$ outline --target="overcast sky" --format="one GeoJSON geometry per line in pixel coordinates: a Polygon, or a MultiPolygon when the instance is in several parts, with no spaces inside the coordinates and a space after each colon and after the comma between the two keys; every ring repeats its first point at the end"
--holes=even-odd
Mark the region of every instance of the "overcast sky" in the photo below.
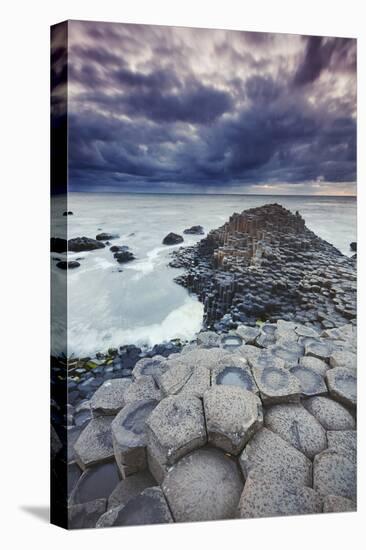
{"type": "Polygon", "coordinates": [[[356,194],[356,41],[352,39],[308,37],[291,35],[73,21],[69,23],[69,189],[76,191],[110,191],[214,193],[356,194]]]}

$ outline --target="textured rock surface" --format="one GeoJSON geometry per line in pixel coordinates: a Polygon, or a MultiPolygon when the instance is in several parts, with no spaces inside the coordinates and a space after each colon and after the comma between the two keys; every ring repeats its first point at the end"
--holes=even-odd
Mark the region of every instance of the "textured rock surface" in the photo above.
{"type": "Polygon", "coordinates": [[[113,452],[111,428],[112,417],[107,416],[103,416],[98,418],[91,420],[82,432],[76,442],[74,446],[77,461],[82,468],[89,467],[95,464],[109,461],[114,457],[113,452]]]}
{"type": "Polygon", "coordinates": [[[264,404],[268,405],[276,403],[289,402],[298,402],[301,390],[301,386],[299,380],[286,369],[279,367],[268,366],[264,367],[253,367],[253,374],[260,393],[261,398],[264,404]]]}
{"type": "Polygon", "coordinates": [[[353,430],[355,427],[355,421],[351,413],[341,404],[326,397],[315,397],[306,401],[304,404],[306,408],[320,423],[326,430],[353,430]]]}
{"type": "Polygon", "coordinates": [[[352,499],[356,499],[356,464],[351,461],[348,457],[331,450],[327,450],[317,455],[314,459],[313,473],[314,479],[313,486],[316,491],[323,495],[334,495],[352,499]]]}
{"type": "Polygon", "coordinates": [[[357,381],[355,373],[350,369],[342,367],[337,367],[326,372],[326,379],[331,396],[348,406],[355,407],[357,400],[357,381]]]}
{"type": "Polygon", "coordinates": [[[248,391],[258,394],[259,391],[249,366],[238,363],[230,364],[227,366],[220,366],[213,370],[211,376],[211,381],[212,385],[226,385],[240,387],[248,391]]]}
{"type": "Polygon", "coordinates": [[[81,504],[101,499],[108,499],[109,496],[119,483],[120,479],[117,466],[114,462],[104,464],[100,464],[94,467],[89,468],[82,474],[70,496],[70,504],[81,504]]]}
{"type": "Polygon", "coordinates": [[[356,506],[355,502],[349,499],[339,496],[333,495],[329,495],[324,498],[323,507],[323,513],[334,513],[349,512],[356,511],[356,506]]]}
{"type": "Polygon", "coordinates": [[[131,381],[127,379],[116,379],[112,380],[108,380],[102,384],[102,385],[94,394],[90,401],[90,406],[95,416],[102,415],[116,415],[125,404],[124,396],[127,389],[130,385],[131,381]]]}
{"type": "Polygon", "coordinates": [[[106,499],[99,499],[85,503],[73,505],[69,506],[68,511],[68,525],[69,529],[94,528],[98,519],[106,510],[106,499]]]}
{"type": "Polygon", "coordinates": [[[342,367],[346,368],[355,369],[357,368],[357,357],[356,353],[349,351],[341,350],[337,350],[332,353],[329,360],[330,366],[334,368],[338,367],[342,367]]]}
{"type": "Polygon", "coordinates": [[[160,391],[157,387],[153,377],[151,376],[144,376],[132,382],[126,390],[124,394],[124,399],[126,404],[132,403],[135,401],[152,399],[157,401],[160,397],[160,391]]]}
{"type": "Polygon", "coordinates": [[[108,499],[108,509],[124,506],[132,498],[133,498],[149,487],[155,486],[156,482],[148,470],[145,470],[132,475],[120,481],[111,493],[108,499]]]}
{"type": "Polygon", "coordinates": [[[176,522],[213,520],[226,519],[234,517],[242,490],[243,484],[237,464],[220,450],[205,448],[193,452],[183,458],[166,474],[162,487],[173,516],[176,522]]]}
{"type": "Polygon", "coordinates": [[[354,430],[346,430],[344,431],[327,431],[327,435],[328,445],[329,449],[336,451],[337,453],[346,455],[352,462],[356,463],[357,455],[357,432],[354,430]]]}
{"type": "Polygon", "coordinates": [[[324,380],[323,376],[316,371],[311,368],[304,366],[299,365],[291,368],[290,373],[296,377],[299,381],[301,388],[301,395],[308,397],[318,395],[327,394],[327,387],[324,380]]]}

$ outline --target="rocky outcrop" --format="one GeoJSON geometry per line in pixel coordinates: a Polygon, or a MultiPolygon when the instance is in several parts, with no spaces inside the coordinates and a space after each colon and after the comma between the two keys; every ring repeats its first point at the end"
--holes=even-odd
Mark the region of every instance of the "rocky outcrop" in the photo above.
{"type": "Polygon", "coordinates": [[[108,241],[114,239],[119,238],[119,236],[120,235],[111,233],[104,232],[97,235],[96,236],[96,240],[101,241],[108,241]]]}
{"type": "Polygon", "coordinates": [[[103,243],[97,240],[91,238],[85,237],[76,237],[68,241],[68,250],[74,252],[88,251],[103,248],[106,246],[103,243]]]}
{"type": "Polygon", "coordinates": [[[57,267],[64,270],[77,268],[78,266],[79,268],[80,264],[78,261],[60,261],[56,263],[56,265],[57,267]]]}
{"type": "Polygon", "coordinates": [[[162,244],[167,245],[174,245],[182,243],[184,240],[182,236],[172,232],[167,235],[164,238],[162,242],[162,244]]]}
{"type": "Polygon", "coordinates": [[[197,225],[193,226],[184,230],[183,233],[186,234],[199,235],[203,235],[204,233],[204,228],[200,225],[197,225]]]}
{"type": "Polygon", "coordinates": [[[52,237],[50,240],[50,251],[53,252],[60,253],[67,252],[67,240],[62,238],[56,237],[52,237]]]}

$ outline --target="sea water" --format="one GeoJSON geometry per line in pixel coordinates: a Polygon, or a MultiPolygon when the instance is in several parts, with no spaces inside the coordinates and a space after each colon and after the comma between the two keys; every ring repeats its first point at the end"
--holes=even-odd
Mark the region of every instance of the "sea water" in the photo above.
{"type": "MultiPolygon", "coordinates": [[[[176,246],[164,246],[161,241],[170,231],[183,235],[183,230],[193,225],[202,225],[206,232],[223,224],[233,212],[240,212],[245,209],[276,202],[293,211],[298,210],[311,230],[335,246],[344,254],[350,255],[350,241],[356,241],[356,199],[352,197],[236,195],[185,195],[94,193],[69,193],[67,208],[74,213],[68,217],[68,239],[83,236],[94,238],[100,232],[118,233],[120,237],[111,241],[111,245],[128,245],[137,259],[126,264],[118,264],[108,247],[88,252],[69,253],[68,260],[78,259],[80,267],[68,271],[68,355],[83,356],[125,344],[133,344],[150,346],[175,338],[190,340],[200,330],[203,314],[202,304],[173,280],[183,271],[168,267],[171,252],[180,246],[194,245],[202,236],[184,235],[184,243],[176,246]]],[[[60,223],[64,204],[60,201],[59,213],[56,198],[53,207],[56,214],[55,226],[60,223]]],[[[59,278],[66,277],[66,273],[58,268],[53,260],[52,265],[53,273],[59,278]]],[[[63,257],[59,253],[53,257],[63,257]]]]}

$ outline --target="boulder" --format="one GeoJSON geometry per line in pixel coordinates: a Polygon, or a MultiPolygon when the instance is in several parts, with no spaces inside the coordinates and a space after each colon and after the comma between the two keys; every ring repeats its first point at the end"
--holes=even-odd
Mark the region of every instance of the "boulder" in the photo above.
{"type": "Polygon", "coordinates": [[[183,233],[186,234],[200,235],[204,234],[204,228],[200,225],[196,225],[194,226],[193,226],[184,230],[183,233]]]}
{"type": "Polygon", "coordinates": [[[129,247],[126,245],[114,245],[110,247],[109,250],[114,253],[117,252],[121,252],[129,250],[129,247]]]}
{"type": "Polygon", "coordinates": [[[78,261],[60,261],[56,263],[56,267],[57,267],[64,270],[77,268],[78,266],[79,268],[80,264],[78,261]]]}
{"type": "Polygon", "coordinates": [[[329,392],[333,398],[350,407],[356,407],[357,401],[357,381],[355,373],[352,369],[341,367],[336,367],[327,371],[326,376],[326,380],[329,390],[329,392]]]}
{"type": "Polygon", "coordinates": [[[356,468],[356,464],[350,460],[347,456],[340,454],[333,450],[328,449],[314,457],[313,470],[313,488],[322,495],[333,495],[340,496],[354,500],[356,499],[356,495],[357,483],[356,479],[357,475],[356,468]]]}
{"type": "Polygon", "coordinates": [[[86,237],[79,237],[68,240],[68,250],[74,252],[88,251],[103,248],[106,246],[102,242],[86,237]]]}
{"type": "Polygon", "coordinates": [[[73,215],[73,212],[71,211],[64,211],[63,214],[63,216],[73,215]]]}
{"type": "Polygon", "coordinates": [[[299,381],[301,386],[301,394],[306,397],[326,394],[328,390],[324,380],[323,376],[314,370],[308,367],[299,365],[291,368],[290,373],[296,377],[299,381]]]}
{"type": "Polygon", "coordinates": [[[289,402],[298,402],[301,391],[301,386],[299,380],[286,369],[281,367],[270,366],[260,367],[256,366],[252,370],[256,384],[257,384],[263,404],[267,405],[276,403],[289,402]]]}
{"type": "Polygon", "coordinates": [[[257,477],[261,477],[270,483],[271,480],[278,481],[290,487],[312,486],[312,463],[304,454],[296,449],[279,436],[266,428],[263,428],[256,432],[247,444],[240,456],[239,463],[245,480],[254,473],[257,477]]]}
{"type": "Polygon", "coordinates": [[[162,242],[162,244],[167,245],[175,245],[183,242],[184,240],[182,236],[172,232],[167,235],[164,238],[162,242]]]}
{"type": "Polygon", "coordinates": [[[120,236],[119,235],[115,233],[115,234],[104,232],[97,235],[96,236],[96,240],[99,241],[108,241],[113,239],[120,238],[120,236]]]}
{"type": "Polygon", "coordinates": [[[204,393],[203,399],[208,438],[208,442],[215,446],[220,448],[229,453],[236,455],[240,453],[244,446],[252,436],[263,424],[263,417],[262,406],[259,398],[252,393],[240,387],[220,385],[216,385],[204,393]]]}
{"type": "Polygon", "coordinates": [[[84,469],[99,463],[107,462],[113,459],[113,449],[111,431],[111,427],[112,417],[106,416],[92,419],[89,423],[83,430],[77,440],[74,446],[77,461],[81,468],[84,469]]]}
{"type": "Polygon", "coordinates": [[[321,425],[302,405],[294,404],[285,404],[281,405],[276,405],[267,410],[264,418],[265,426],[277,434],[294,447],[311,459],[327,447],[327,441],[325,431],[321,425]]]}
{"type": "Polygon", "coordinates": [[[147,420],[157,405],[157,401],[152,399],[139,400],[129,404],[124,407],[115,418],[112,423],[112,431],[114,455],[122,476],[124,479],[128,476],[142,470],[146,469],[147,465],[146,454],[146,424],[147,420]]]}
{"type": "Polygon", "coordinates": [[[90,406],[94,416],[107,415],[115,415],[124,407],[125,403],[124,395],[131,384],[131,381],[127,379],[112,379],[104,382],[94,394],[90,401],[90,406]]]}
{"type": "Polygon", "coordinates": [[[111,463],[102,464],[89,468],[81,475],[70,496],[70,504],[81,504],[99,499],[108,499],[111,494],[120,482],[119,472],[115,462],[109,462],[111,463]]]}
{"type": "Polygon", "coordinates": [[[127,504],[129,500],[130,500],[147,488],[156,485],[156,482],[148,470],[144,470],[121,480],[110,495],[108,499],[108,509],[115,508],[119,506],[123,506],[127,504]]]}
{"type": "Polygon", "coordinates": [[[206,447],[195,451],[186,456],[170,469],[166,475],[162,484],[162,489],[167,500],[175,522],[184,522],[216,520],[234,518],[242,489],[243,484],[238,467],[235,461],[220,450],[206,447]]]}
{"type": "Polygon", "coordinates": [[[332,495],[328,495],[324,498],[323,505],[323,513],[336,513],[351,512],[356,511],[357,507],[355,502],[347,498],[340,496],[332,495]]]}
{"type": "Polygon", "coordinates": [[[67,240],[62,238],[55,237],[51,237],[50,242],[50,251],[53,252],[60,253],[67,252],[67,240]]]}
{"type": "Polygon", "coordinates": [[[326,397],[314,397],[304,402],[304,405],[309,412],[318,420],[325,430],[353,430],[355,427],[355,421],[351,413],[341,404],[326,397]]]}
{"type": "Polygon", "coordinates": [[[253,327],[242,325],[240,325],[236,330],[237,334],[241,337],[244,344],[254,344],[256,340],[260,333],[260,331],[259,327],[253,327]]]}
{"type": "Polygon", "coordinates": [[[212,331],[203,331],[205,332],[200,332],[197,336],[197,343],[200,347],[204,348],[208,348],[217,347],[220,345],[220,337],[216,332],[212,331]]]}
{"type": "Polygon", "coordinates": [[[357,250],[357,242],[352,242],[351,241],[350,246],[351,251],[356,252],[357,250]]]}
{"type": "Polygon", "coordinates": [[[122,250],[124,251],[119,251],[114,253],[114,257],[117,261],[119,263],[126,263],[135,259],[135,258],[134,254],[127,250],[122,250]]]}

